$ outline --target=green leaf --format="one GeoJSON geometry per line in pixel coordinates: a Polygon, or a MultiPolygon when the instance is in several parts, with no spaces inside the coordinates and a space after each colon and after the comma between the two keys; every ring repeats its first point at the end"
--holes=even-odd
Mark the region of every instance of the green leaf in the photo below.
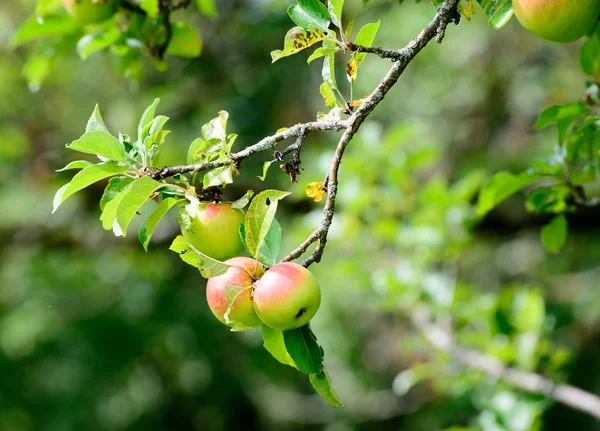
{"type": "Polygon", "coordinates": [[[61,169],[57,170],[56,171],[56,172],[60,172],[73,169],[82,169],[93,164],[93,163],[88,161],[82,160],[78,160],[80,161],[75,161],[71,162],[61,169]]]}
{"type": "Polygon", "coordinates": [[[169,117],[160,115],[155,118],[148,124],[145,127],[142,135],[143,137],[143,143],[146,154],[150,153],[153,146],[160,144],[159,139],[161,135],[162,130],[164,126],[169,119],[169,117]]]}
{"type": "Polygon", "coordinates": [[[62,0],[38,0],[36,6],[35,14],[39,17],[43,17],[49,14],[52,14],[57,12],[65,6],[62,0]]]}
{"type": "Polygon", "coordinates": [[[246,232],[244,224],[241,224],[239,228],[239,233],[240,239],[246,250],[251,257],[256,257],[248,249],[246,242],[246,232]]]}
{"type": "Polygon", "coordinates": [[[585,42],[581,47],[580,52],[580,63],[584,73],[595,78],[600,77],[600,29],[597,29],[585,42]]]}
{"type": "Polygon", "coordinates": [[[75,20],[69,15],[64,14],[62,15],[50,15],[42,17],[32,16],[27,20],[12,34],[11,45],[16,47],[31,41],[51,37],[57,37],[79,32],[79,26],[75,20]]]}
{"type": "Polygon", "coordinates": [[[121,236],[120,229],[115,222],[117,209],[120,202],[127,193],[129,188],[132,185],[130,184],[121,191],[104,205],[100,219],[102,223],[102,227],[106,230],[110,230],[112,229],[115,236],[121,236]]]}
{"type": "MultiPolygon", "coordinates": [[[[358,45],[369,47],[371,46],[375,38],[381,22],[380,20],[375,23],[366,24],[366,25],[362,27],[357,36],[355,42],[358,45]]],[[[352,81],[356,80],[358,71],[358,70],[367,53],[354,52],[347,66],[347,74],[352,81]]]]}
{"type": "Polygon", "coordinates": [[[172,37],[166,52],[167,54],[172,55],[189,58],[197,57],[201,54],[202,46],[202,42],[196,30],[184,23],[174,23],[172,26],[172,37]]]}
{"type": "Polygon", "coordinates": [[[351,38],[351,34],[353,30],[356,20],[355,18],[350,21],[350,22],[347,26],[347,27],[344,33],[346,37],[350,39],[351,38]]]}
{"type": "Polygon", "coordinates": [[[298,0],[298,4],[292,6],[288,9],[288,13],[291,19],[299,26],[307,31],[311,31],[311,26],[324,32],[327,32],[330,21],[329,12],[327,8],[318,0],[298,0]]]}
{"type": "MultiPolygon", "coordinates": [[[[117,195],[123,191],[128,189],[134,179],[130,177],[115,177],[110,179],[101,199],[99,204],[102,211],[103,211],[108,203],[114,199],[117,195]]],[[[112,219],[110,224],[107,228],[110,229],[112,225],[112,219]]]]}
{"type": "Polygon", "coordinates": [[[205,15],[211,17],[216,17],[217,15],[217,10],[215,2],[215,0],[196,0],[196,3],[200,11],[205,15]]]}
{"type": "Polygon", "coordinates": [[[227,123],[229,116],[228,111],[219,111],[218,116],[214,118],[209,122],[202,127],[202,134],[205,140],[208,141],[212,139],[217,139],[221,141],[225,141],[227,136],[226,131],[227,123]]]}
{"type": "Polygon", "coordinates": [[[176,204],[182,200],[174,198],[167,198],[162,201],[155,210],[141,226],[138,233],[138,237],[140,242],[143,246],[147,251],[149,243],[154,232],[158,224],[164,215],[176,204]]]}
{"type": "Polygon", "coordinates": [[[105,124],[100,112],[98,104],[96,105],[94,110],[87,123],[86,128],[86,133],[95,132],[99,131],[100,132],[110,133],[108,129],[105,124]]]}
{"type": "Polygon", "coordinates": [[[565,244],[568,236],[568,223],[566,217],[562,214],[554,217],[551,222],[542,228],[541,235],[542,243],[548,252],[555,254],[558,254],[565,244]]]}
{"type": "Polygon", "coordinates": [[[174,240],[169,249],[179,254],[180,258],[185,262],[194,267],[198,268],[201,263],[201,257],[196,253],[192,249],[189,244],[185,241],[181,235],[178,235],[174,240]]]}
{"type": "Polygon", "coordinates": [[[337,99],[334,91],[332,87],[330,82],[326,81],[321,84],[320,88],[320,92],[324,100],[327,107],[331,109],[337,105],[337,99]]]}
{"type": "MultiPolygon", "coordinates": [[[[335,54],[331,53],[325,56],[322,70],[322,77],[324,82],[329,82],[332,88],[336,89],[338,88],[335,73],[335,54]]],[[[323,49],[332,49],[336,47],[335,42],[326,39],[323,43],[323,49]]]]}
{"type": "Polygon", "coordinates": [[[158,14],[159,10],[159,0],[138,0],[138,3],[140,7],[144,10],[149,17],[154,17],[158,14]]]}
{"type": "MultiPolygon", "coordinates": [[[[131,221],[143,204],[147,201],[154,191],[160,187],[160,183],[147,176],[143,176],[135,180],[121,200],[116,211],[116,225],[121,229],[119,233],[123,236],[126,236],[128,226],[131,221]]],[[[117,227],[113,226],[113,230],[117,227]]]]}
{"type": "Polygon", "coordinates": [[[244,223],[246,234],[246,246],[253,256],[259,257],[259,250],[273,222],[279,201],[291,193],[274,190],[267,190],[254,197],[246,214],[244,223]]]}
{"type": "Polygon", "coordinates": [[[287,331],[283,331],[284,344],[287,351],[300,371],[306,374],[322,373],[323,368],[322,362],[323,358],[323,352],[321,348],[318,344],[314,335],[307,324],[299,328],[287,331]]]}
{"type": "Polygon", "coordinates": [[[321,373],[311,374],[309,377],[309,379],[316,391],[329,405],[335,408],[342,408],[343,405],[333,387],[331,381],[327,372],[324,369],[321,373]]]}
{"type": "Polygon", "coordinates": [[[254,194],[253,190],[248,190],[242,197],[235,201],[231,203],[232,208],[237,209],[242,209],[246,207],[250,201],[250,200],[254,194]]]}
{"type": "Polygon", "coordinates": [[[340,50],[336,47],[332,48],[325,48],[321,47],[323,48],[317,48],[309,58],[307,59],[307,63],[309,64],[316,59],[326,56],[334,54],[340,50]]]}
{"type": "Polygon", "coordinates": [[[305,31],[302,27],[294,27],[288,31],[285,37],[283,50],[277,50],[271,52],[272,61],[273,63],[284,57],[286,57],[297,53],[325,39],[326,33],[318,29],[312,28],[310,32],[305,31]]]}
{"type": "Polygon", "coordinates": [[[540,177],[534,174],[524,173],[517,175],[507,172],[500,172],[495,174],[482,190],[479,196],[477,212],[480,216],[483,216],[510,196],[537,181],[540,177]]]}
{"type": "Polygon", "coordinates": [[[205,144],[205,140],[201,138],[196,138],[190,145],[187,155],[187,159],[186,159],[188,164],[192,164],[196,163],[198,158],[197,153],[203,146],[205,144]]]}
{"type": "Polygon", "coordinates": [[[538,214],[545,213],[561,213],[567,210],[569,205],[568,202],[571,196],[571,189],[567,186],[563,184],[558,184],[551,187],[539,187],[531,191],[531,192],[527,198],[526,207],[529,212],[538,214]]]}
{"type": "Polygon", "coordinates": [[[496,30],[500,29],[506,25],[510,20],[514,14],[514,12],[512,4],[512,0],[508,0],[498,8],[490,18],[488,22],[489,27],[496,30]]]}
{"type": "Polygon", "coordinates": [[[108,31],[104,31],[86,35],[79,40],[76,50],[82,60],[86,60],[92,54],[111,46],[119,40],[121,34],[117,28],[113,28],[108,31]]]}
{"type": "Polygon", "coordinates": [[[270,160],[272,161],[268,161],[264,162],[263,168],[263,172],[262,176],[258,176],[258,178],[262,181],[266,180],[266,176],[271,165],[271,164],[275,162],[275,160],[270,160]]]}
{"type": "Polygon", "coordinates": [[[57,210],[60,205],[69,197],[78,191],[92,184],[105,178],[124,173],[130,170],[126,167],[121,166],[115,163],[101,163],[88,166],[84,168],[74,176],[72,180],[58,190],[54,198],[53,207],[53,213],[57,210]]]}
{"type": "Polygon", "coordinates": [[[183,239],[182,235],[178,235],[175,239],[169,249],[179,254],[183,261],[199,269],[202,276],[206,278],[212,278],[223,274],[228,270],[230,266],[201,253],[183,239]]]}
{"type": "Polygon", "coordinates": [[[261,330],[262,330],[263,344],[265,348],[276,360],[285,365],[287,365],[297,369],[298,368],[287,351],[285,346],[283,332],[279,330],[271,328],[265,325],[262,325],[261,330]]]}
{"type": "Polygon", "coordinates": [[[252,329],[252,328],[238,321],[230,319],[230,314],[235,303],[240,296],[250,289],[252,289],[252,286],[231,286],[227,285],[225,288],[225,293],[228,306],[226,311],[224,317],[226,324],[232,328],[231,331],[235,332],[247,330],[252,329]]]}
{"type": "Polygon", "coordinates": [[[541,129],[553,123],[557,123],[561,120],[568,120],[580,117],[586,114],[588,107],[582,102],[577,102],[564,105],[554,105],[543,110],[538,119],[535,125],[535,129],[541,129]]]}
{"type": "Polygon", "coordinates": [[[334,25],[341,29],[342,27],[342,13],[344,2],[344,0],[329,0],[328,6],[330,18],[334,25]]]}
{"type": "Polygon", "coordinates": [[[258,255],[262,263],[269,267],[275,265],[277,262],[280,250],[281,242],[281,229],[280,225],[276,219],[274,219],[264,240],[261,244],[258,255]]]}
{"type": "Polygon", "coordinates": [[[160,100],[159,98],[156,98],[151,105],[147,107],[142,115],[138,124],[137,131],[137,137],[140,142],[144,141],[143,140],[143,134],[144,130],[153,120],[155,116],[155,112],[160,100]]]}
{"type": "Polygon", "coordinates": [[[233,165],[217,168],[207,172],[203,178],[203,187],[205,188],[223,186],[233,183],[233,175],[235,168],[233,165]]]}
{"type": "Polygon", "coordinates": [[[125,162],[127,161],[123,144],[117,139],[108,133],[103,131],[86,132],[81,138],[71,143],[67,148],[77,151],[89,154],[93,154],[105,159],[125,162]]]}

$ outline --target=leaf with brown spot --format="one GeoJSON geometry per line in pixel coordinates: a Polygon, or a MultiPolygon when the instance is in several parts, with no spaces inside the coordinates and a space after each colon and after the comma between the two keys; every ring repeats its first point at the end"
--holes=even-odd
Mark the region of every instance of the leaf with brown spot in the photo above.
{"type": "Polygon", "coordinates": [[[280,59],[294,54],[311,46],[316,43],[326,39],[326,34],[322,31],[311,26],[311,31],[308,32],[300,27],[294,27],[289,30],[285,37],[283,50],[276,50],[271,52],[272,62],[274,62],[280,59]]]}

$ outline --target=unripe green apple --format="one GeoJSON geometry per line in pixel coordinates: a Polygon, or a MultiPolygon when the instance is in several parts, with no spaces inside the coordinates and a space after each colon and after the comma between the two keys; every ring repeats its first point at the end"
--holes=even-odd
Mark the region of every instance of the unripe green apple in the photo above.
{"type": "Polygon", "coordinates": [[[308,323],[316,313],[320,305],[321,293],[317,281],[310,271],[296,263],[285,262],[274,265],[255,283],[253,295],[254,308],[258,316],[266,325],[278,330],[288,330],[298,328],[308,323]]]}
{"type": "Polygon", "coordinates": [[[600,16],[600,0],[512,0],[513,8],[520,23],[526,28],[542,38],[555,42],[564,43],[572,42],[582,37],[590,31],[600,16]]]}
{"type": "Polygon", "coordinates": [[[233,287],[242,287],[246,290],[233,289],[230,297],[240,291],[233,299],[228,317],[232,327],[236,329],[250,329],[261,325],[262,323],[256,314],[253,306],[252,297],[252,285],[256,279],[260,278],[264,273],[264,267],[257,261],[253,259],[245,257],[237,257],[224,262],[231,265],[225,274],[211,278],[207,281],[206,294],[209,307],[215,316],[223,323],[228,324],[225,315],[229,307],[227,299],[227,289],[233,287]]]}
{"type": "Polygon", "coordinates": [[[181,210],[179,216],[179,222],[182,228],[182,237],[198,251],[217,260],[222,260],[243,254],[245,250],[240,238],[239,231],[240,226],[244,221],[244,212],[239,209],[234,209],[229,203],[207,203],[201,202],[187,207],[181,210]]]}
{"type": "Polygon", "coordinates": [[[66,10],[81,24],[92,24],[101,22],[111,17],[116,11],[113,0],[63,0],[66,10]]]}

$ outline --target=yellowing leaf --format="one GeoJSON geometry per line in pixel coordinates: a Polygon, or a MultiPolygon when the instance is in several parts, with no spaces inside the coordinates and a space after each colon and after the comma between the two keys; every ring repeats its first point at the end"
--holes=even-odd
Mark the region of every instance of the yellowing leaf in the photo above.
{"type": "Polygon", "coordinates": [[[321,182],[312,182],[314,183],[309,183],[306,187],[306,193],[308,197],[314,199],[316,203],[317,202],[320,202],[324,196],[326,192],[324,188],[323,187],[323,183],[321,182]]]}
{"type": "Polygon", "coordinates": [[[330,82],[326,81],[321,84],[320,88],[320,92],[324,100],[327,107],[331,109],[335,107],[337,103],[337,100],[333,89],[330,82]]]}
{"type": "Polygon", "coordinates": [[[283,50],[271,51],[272,63],[284,57],[292,55],[326,38],[326,34],[324,32],[311,26],[311,31],[308,32],[300,27],[294,27],[288,31],[285,37],[283,50]]]}
{"type": "Polygon", "coordinates": [[[350,101],[350,106],[354,107],[358,107],[362,105],[365,99],[358,99],[360,100],[355,100],[351,102],[350,101]]]}

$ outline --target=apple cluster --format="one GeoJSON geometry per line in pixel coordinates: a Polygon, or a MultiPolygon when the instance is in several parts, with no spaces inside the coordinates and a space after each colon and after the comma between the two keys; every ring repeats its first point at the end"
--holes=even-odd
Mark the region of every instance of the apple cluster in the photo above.
{"type": "Polygon", "coordinates": [[[206,294],[209,307],[214,315],[222,322],[237,329],[248,329],[257,327],[263,324],[278,330],[289,330],[298,328],[308,323],[315,315],[320,305],[321,297],[320,288],[315,277],[309,270],[298,264],[290,262],[277,263],[267,270],[258,260],[247,257],[229,257],[238,256],[245,251],[239,235],[239,227],[244,221],[244,214],[242,210],[233,208],[229,203],[201,203],[198,211],[192,215],[184,208],[179,215],[183,238],[198,251],[217,260],[229,259],[223,262],[230,267],[225,273],[209,279],[207,283],[206,294]]]}
{"type": "Polygon", "coordinates": [[[589,33],[597,22],[600,15],[600,0],[513,0],[512,3],[515,14],[520,23],[526,28],[542,38],[559,43],[567,43],[575,41],[589,33]]]}

